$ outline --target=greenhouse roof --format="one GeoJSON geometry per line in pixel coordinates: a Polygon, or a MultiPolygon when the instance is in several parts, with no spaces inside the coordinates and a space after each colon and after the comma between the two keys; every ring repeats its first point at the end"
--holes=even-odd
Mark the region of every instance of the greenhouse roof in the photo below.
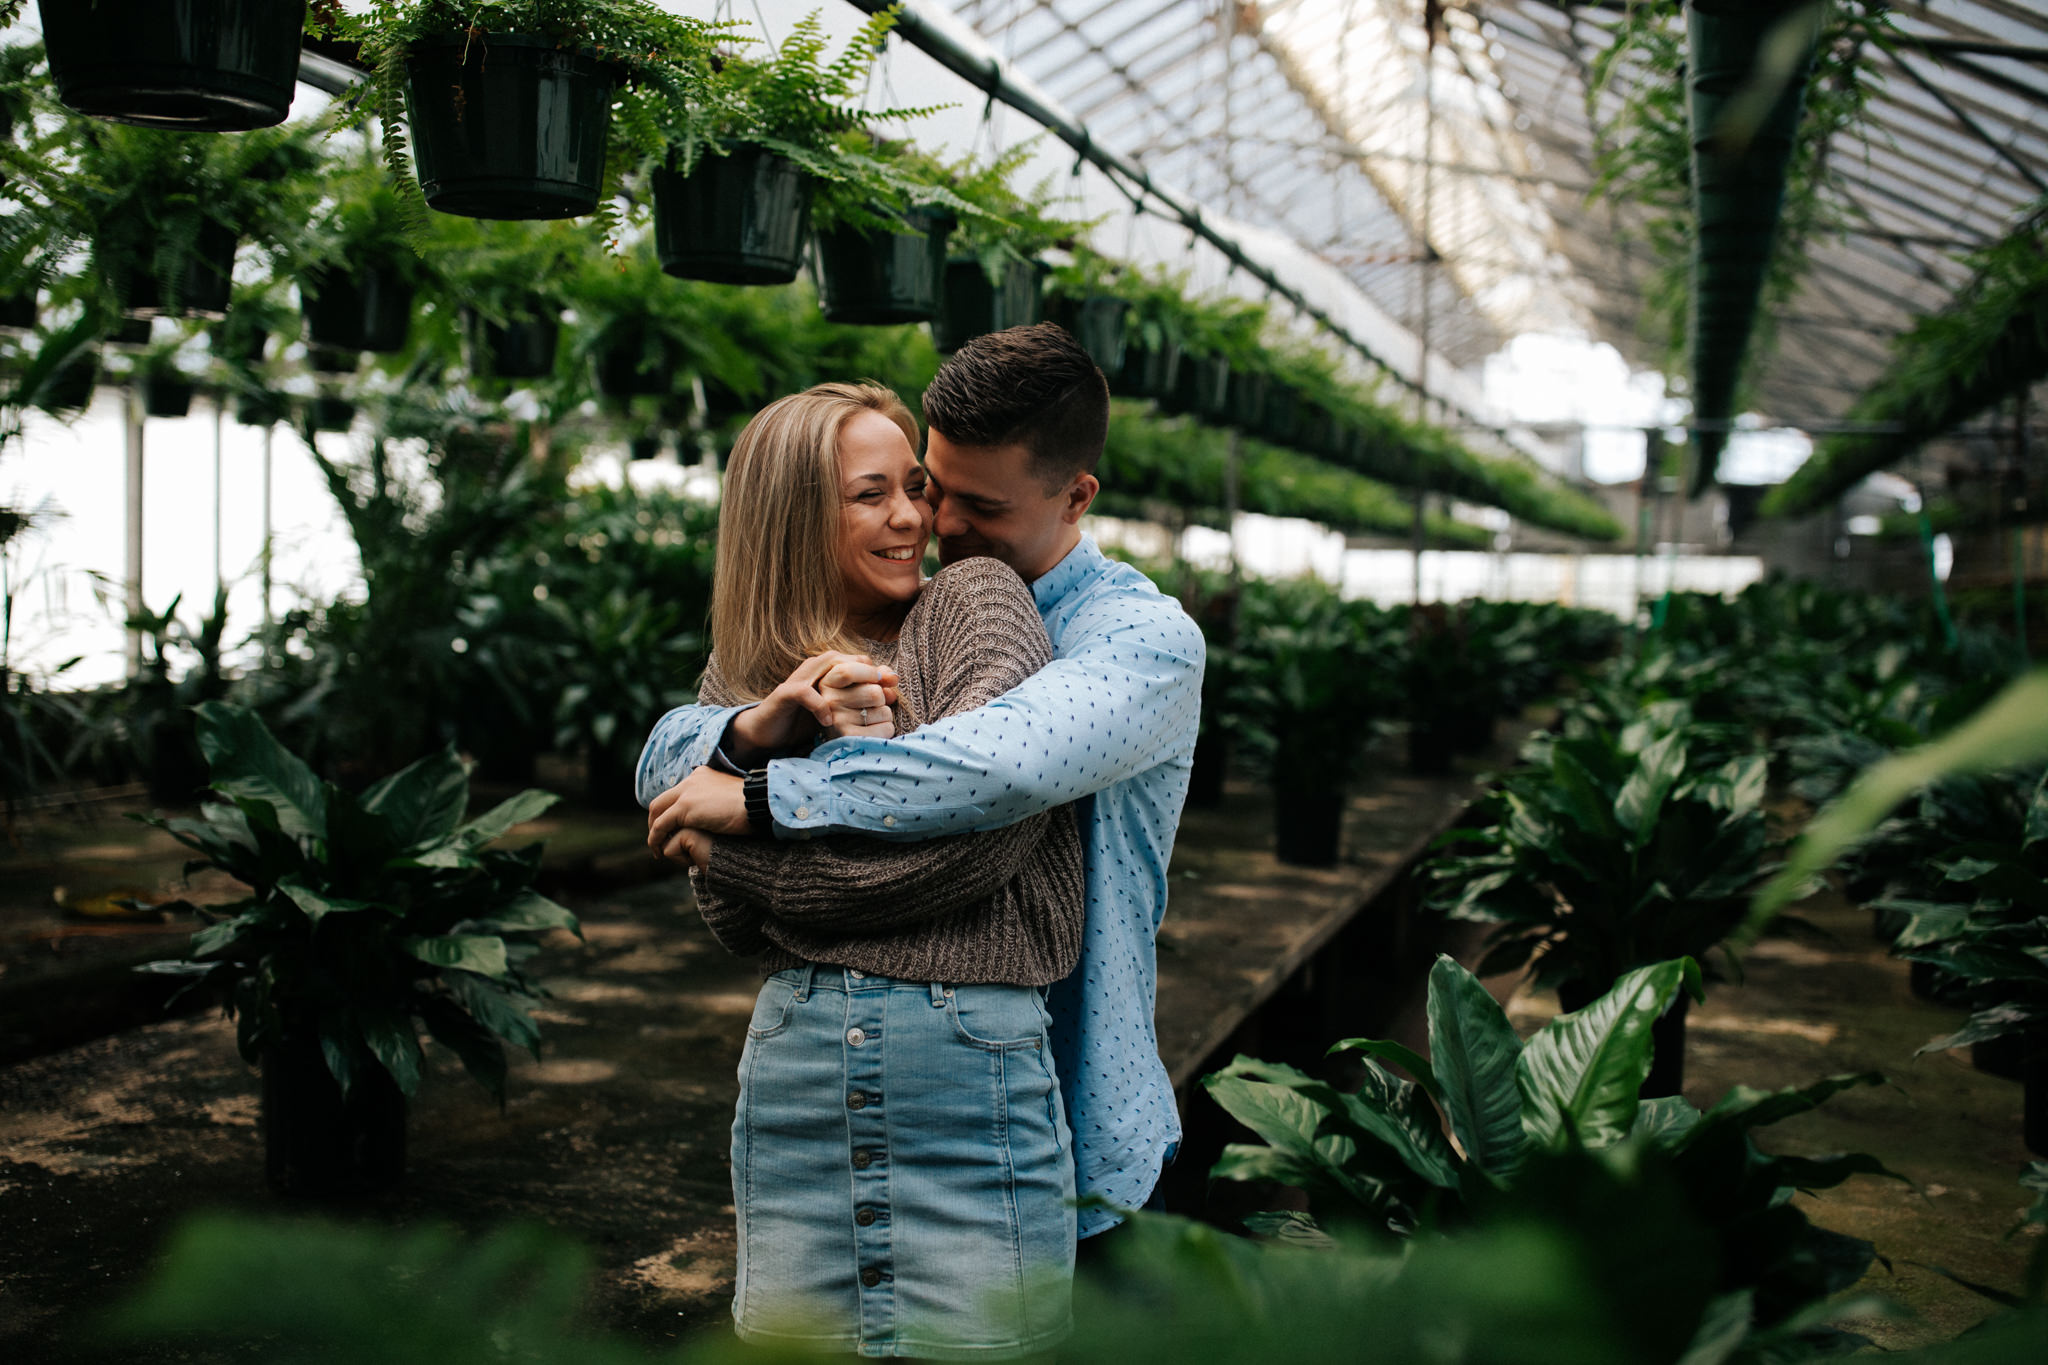
{"type": "MultiPolygon", "coordinates": [[[[1001,54],[1087,126],[1092,138],[1239,220],[1282,231],[1345,272],[1367,296],[1457,365],[1470,365],[1524,331],[1580,331],[1613,343],[1643,368],[1666,369],[1667,356],[1638,326],[1657,263],[1639,235],[1643,211],[1588,198],[1596,173],[1586,85],[1624,4],[1481,0],[1445,10],[1432,64],[1421,0],[959,0],[953,8],[1001,54]],[[1442,268],[1426,269],[1423,221],[1442,268]]],[[[1832,426],[1886,364],[1888,339],[1945,302],[1969,274],[1958,255],[1996,240],[2048,187],[2048,6],[2029,0],[1895,4],[1891,50],[1870,49],[1877,80],[1866,120],[1828,151],[1836,224],[1816,238],[1800,290],[1777,314],[1777,353],[1760,375],[1755,405],[1770,420],[1820,431],[1832,426]]],[[[1602,111],[1624,98],[1634,73],[1619,71],[1602,111]]]]}

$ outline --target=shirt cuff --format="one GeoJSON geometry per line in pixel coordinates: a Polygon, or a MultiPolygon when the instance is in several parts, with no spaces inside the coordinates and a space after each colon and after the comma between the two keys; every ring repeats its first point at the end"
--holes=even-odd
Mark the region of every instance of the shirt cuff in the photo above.
{"type": "Polygon", "coordinates": [[[811,758],[789,758],[772,761],[768,766],[768,802],[777,837],[789,839],[807,839],[831,832],[831,793],[829,789],[829,770],[824,762],[811,758]]]}

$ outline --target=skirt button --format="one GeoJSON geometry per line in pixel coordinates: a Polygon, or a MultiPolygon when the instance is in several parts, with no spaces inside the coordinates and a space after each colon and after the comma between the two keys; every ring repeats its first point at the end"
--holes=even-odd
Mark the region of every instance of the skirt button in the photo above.
{"type": "Polygon", "coordinates": [[[878,1269],[871,1267],[861,1269],[860,1280],[863,1286],[872,1288],[878,1285],[882,1278],[881,1273],[878,1269]]]}
{"type": "Polygon", "coordinates": [[[876,1215],[873,1209],[863,1208],[857,1211],[855,1218],[856,1224],[864,1228],[873,1225],[876,1220],[876,1215]]]}
{"type": "Polygon", "coordinates": [[[867,1038],[865,1031],[857,1026],[849,1029],[846,1035],[846,1041],[850,1046],[858,1048],[863,1045],[867,1038]]]}

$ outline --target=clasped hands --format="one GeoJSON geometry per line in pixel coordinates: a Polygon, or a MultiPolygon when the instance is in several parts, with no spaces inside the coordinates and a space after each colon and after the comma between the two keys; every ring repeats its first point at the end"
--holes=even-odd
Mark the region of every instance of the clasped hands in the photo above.
{"type": "MultiPolygon", "coordinates": [[[[866,656],[826,651],[806,659],[766,698],[735,716],[726,734],[726,751],[740,766],[751,768],[814,737],[892,737],[896,729],[890,708],[898,700],[897,674],[866,656]]],[[[700,870],[708,865],[713,834],[744,835],[750,832],[739,778],[704,765],[650,802],[648,845],[655,857],[687,863],[700,870]]]]}

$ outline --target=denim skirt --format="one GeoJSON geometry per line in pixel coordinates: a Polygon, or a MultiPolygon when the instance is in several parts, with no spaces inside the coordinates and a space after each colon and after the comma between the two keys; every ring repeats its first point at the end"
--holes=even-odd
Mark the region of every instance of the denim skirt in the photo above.
{"type": "Polygon", "coordinates": [[[739,1265],[732,1313],[742,1339],[872,1355],[994,1359],[1046,1350],[1068,1332],[1076,1221],[1072,1144],[1050,1054],[1044,992],[1033,987],[916,982],[814,965],[775,973],[761,987],[740,1064],[740,1096],[731,1139],[739,1265]]]}

